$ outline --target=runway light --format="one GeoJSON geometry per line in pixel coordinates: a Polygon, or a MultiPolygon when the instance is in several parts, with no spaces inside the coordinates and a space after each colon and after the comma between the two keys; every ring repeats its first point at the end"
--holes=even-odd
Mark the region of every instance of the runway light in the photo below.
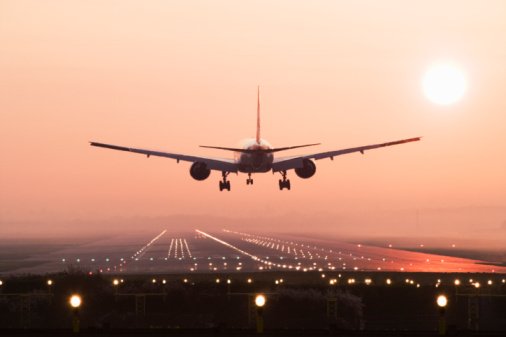
{"type": "Polygon", "coordinates": [[[220,279],[218,277],[216,280],[217,285],[219,282],[220,284],[220,279]]]}
{"type": "Polygon", "coordinates": [[[436,301],[438,306],[442,308],[446,307],[448,302],[447,297],[444,295],[439,295],[436,301]]]}
{"type": "Polygon", "coordinates": [[[391,279],[387,278],[389,279],[386,279],[386,283],[387,285],[391,285],[392,283],[391,279]]]}
{"type": "Polygon", "coordinates": [[[492,285],[493,283],[493,281],[492,280],[488,280],[487,283],[488,285],[492,285]]]}
{"type": "Polygon", "coordinates": [[[113,283],[114,286],[118,286],[120,282],[119,281],[118,279],[114,279],[112,283],[113,283]]]}
{"type": "Polygon", "coordinates": [[[456,285],[454,286],[459,286],[461,283],[459,279],[455,279],[454,284],[456,285]]]}
{"type": "Polygon", "coordinates": [[[183,281],[184,283],[188,283],[188,279],[185,278],[183,281]]]}
{"type": "Polygon", "coordinates": [[[258,307],[263,307],[265,305],[266,301],[266,297],[262,294],[258,294],[255,298],[255,305],[258,307]]]}
{"type": "Polygon", "coordinates": [[[480,288],[480,286],[481,286],[479,282],[475,282],[474,284],[475,288],[480,288]]]}
{"type": "Polygon", "coordinates": [[[69,300],[69,305],[70,303],[71,307],[76,309],[80,307],[82,302],[82,300],[80,296],[76,294],[75,294],[71,296],[69,300]]]}
{"type": "Polygon", "coordinates": [[[162,282],[162,284],[166,284],[167,280],[166,282],[166,279],[163,279],[162,282]]]}
{"type": "Polygon", "coordinates": [[[373,281],[369,278],[367,278],[366,280],[365,278],[365,283],[366,285],[370,285],[372,282],[373,281]]]}
{"type": "Polygon", "coordinates": [[[153,285],[154,284],[157,282],[155,278],[153,278],[152,281],[153,285]]]}
{"type": "Polygon", "coordinates": [[[231,280],[229,279],[227,279],[227,284],[231,284],[231,280]]]}
{"type": "Polygon", "coordinates": [[[4,285],[3,284],[3,281],[1,279],[0,281],[0,286],[4,285]]]}
{"type": "Polygon", "coordinates": [[[248,278],[247,281],[247,283],[250,283],[248,284],[252,283],[252,279],[250,278],[248,278]]]}
{"type": "Polygon", "coordinates": [[[50,278],[48,281],[47,279],[47,284],[48,286],[52,286],[53,284],[53,282],[50,278]]]}

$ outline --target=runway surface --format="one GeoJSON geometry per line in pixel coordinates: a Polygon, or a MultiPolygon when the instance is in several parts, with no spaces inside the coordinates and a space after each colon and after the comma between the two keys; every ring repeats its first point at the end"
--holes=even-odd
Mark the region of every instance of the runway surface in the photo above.
{"type": "Polygon", "coordinates": [[[5,262],[1,266],[1,274],[33,273],[37,274],[62,271],[70,267],[76,267],[88,273],[186,273],[213,272],[222,273],[264,271],[289,271],[306,272],[313,271],[358,272],[362,271],[405,272],[441,272],[506,273],[506,267],[496,265],[483,261],[408,251],[387,246],[383,247],[312,238],[296,235],[268,235],[239,232],[224,229],[220,231],[195,230],[184,232],[174,232],[165,229],[155,232],[140,234],[125,234],[78,244],[49,246],[30,251],[29,246],[16,254],[14,245],[1,250],[0,255],[5,262]]]}

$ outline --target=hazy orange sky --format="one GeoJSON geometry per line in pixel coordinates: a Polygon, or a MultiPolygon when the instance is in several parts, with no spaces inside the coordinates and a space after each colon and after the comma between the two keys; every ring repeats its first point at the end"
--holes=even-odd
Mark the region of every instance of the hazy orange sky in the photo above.
{"type": "MultiPolygon", "coordinates": [[[[114,228],[145,227],[144,218],[172,217],[182,226],[197,224],[205,229],[207,218],[227,218],[251,229],[299,230],[376,235],[427,235],[506,240],[506,1],[19,1],[0,1],[0,235],[54,235],[55,230],[69,233],[76,229],[99,232],[114,228]],[[301,180],[291,171],[292,191],[278,191],[278,175],[256,174],[254,187],[245,185],[246,175],[231,175],[232,192],[218,192],[219,172],[203,182],[193,181],[188,172],[190,164],[89,147],[90,140],[183,153],[228,157],[229,153],[198,148],[198,144],[233,146],[242,138],[255,136],[256,84],[261,85],[262,135],[276,147],[322,141],[321,151],[420,136],[424,141],[317,162],[317,172],[312,179],[301,180]],[[430,65],[441,60],[453,61],[466,73],[469,88],[461,102],[448,106],[438,106],[423,97],[421,78],[430,65]]],[[[285,155],[308,153],[304,148],[285,155]]]]}

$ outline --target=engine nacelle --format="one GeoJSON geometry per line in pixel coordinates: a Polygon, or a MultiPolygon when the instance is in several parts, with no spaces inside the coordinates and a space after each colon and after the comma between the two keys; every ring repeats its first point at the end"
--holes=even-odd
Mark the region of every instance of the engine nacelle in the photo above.
{"type": "Polygon", "coordinates": [[[295,172],[298,177],[305,179],[312,177],[315,173],[316,171],[316,167],[315,163],[311,160],[307,159],[303,159],[303,167],[295,169],[295,172]]]}
{"type": "Polygon", "coordinates": [[[204,180],[208,178],[211,172],[211,170],[207,168],[206,164],[202,162],[196,162],[194,163],[193,163],[190,169],[190,175],[196,180],[200,181],[204,180]]]}

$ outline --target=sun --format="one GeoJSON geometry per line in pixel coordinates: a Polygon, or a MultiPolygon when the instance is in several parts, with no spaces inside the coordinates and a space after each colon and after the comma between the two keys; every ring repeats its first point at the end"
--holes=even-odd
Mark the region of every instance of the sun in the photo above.
{"type": "Polygon", "coordinates": [[[458,102],[464,95],[467,89],[467,80],[462,70],[458,67],[450,63],[438,63],[431,66],[423,77],[422,84],[423,90],[425,95],[431,102],[442,105],[449,105],[458,102]]]}

